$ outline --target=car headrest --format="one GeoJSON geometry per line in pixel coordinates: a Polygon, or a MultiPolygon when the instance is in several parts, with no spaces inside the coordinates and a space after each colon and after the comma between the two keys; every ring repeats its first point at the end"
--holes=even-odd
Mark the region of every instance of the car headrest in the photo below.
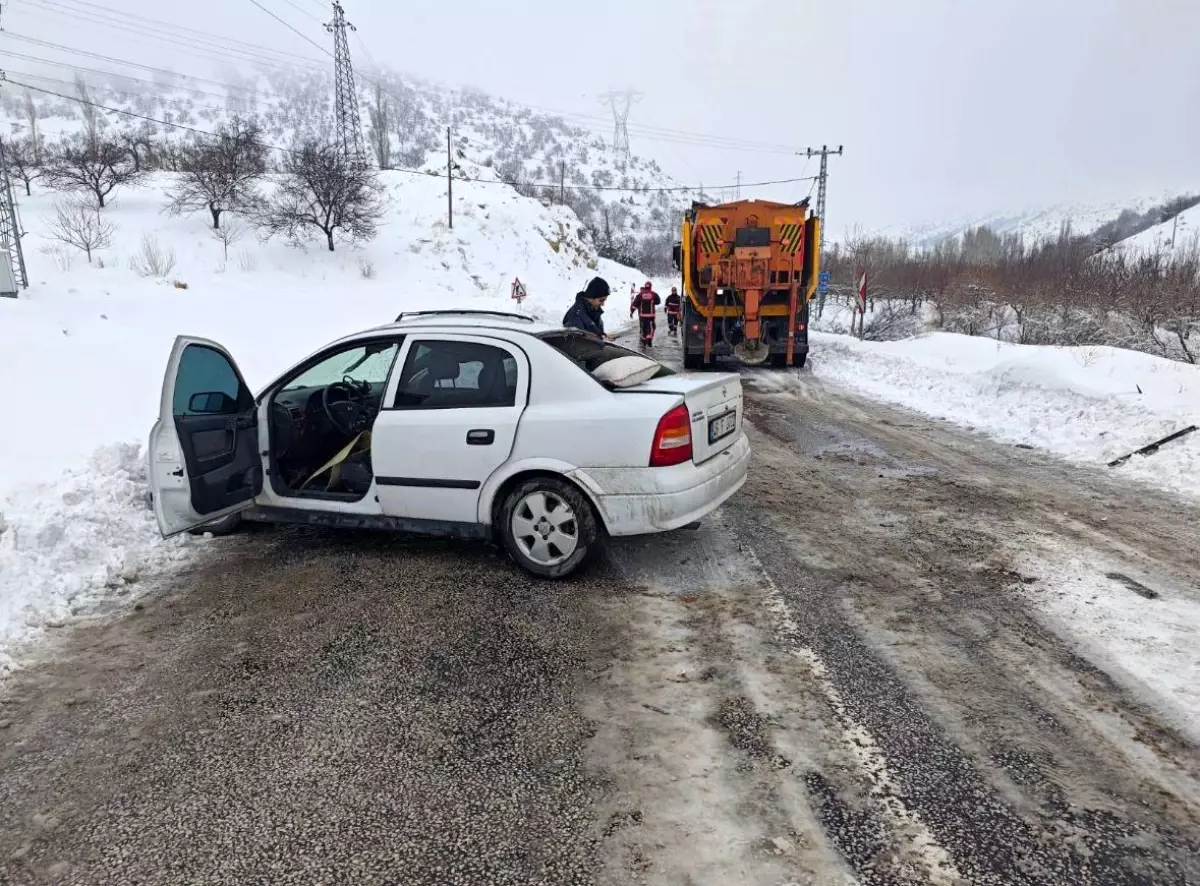
{"type": "Polygon", "coordinates": [[[460,366],[458,361],[449,355],[439,351],[435,351],[431,354],[428,367],[430,376],[436,381],[457,379],[460,373],[460,366]]]}

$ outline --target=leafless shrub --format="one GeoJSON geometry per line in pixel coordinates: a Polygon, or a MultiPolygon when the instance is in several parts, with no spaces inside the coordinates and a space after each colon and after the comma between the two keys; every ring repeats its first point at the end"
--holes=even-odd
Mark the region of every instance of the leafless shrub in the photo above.
{"type": "Polygon", "coordinates": [[[246,227],[235,222],[226,222],[225,227],[214,227],[210,233],[211,237],[223,246],[224,261],[228,261],[229,247],[241,241],[244,237],[247,231],[246,227]]]}
{"type": "Polygon", "coordinates": [[[101,215],[99,210],[85,202],[79,200],[57,201],[54,206],[56,214],[47,226],[50,237],[66,245],[83,251],[91,265],[93,251],[110,247],[116,227],[101,215]]]}
{"type": "Polygon", "coordinates": [[[170,249],[161,247],[155,235],[145,234],[138,251],[130,260],[130,268],[143,277],[152,277],[165,280],[175,267],[176,261],[175,253],[170,249]]]}
{"type": "Polygon", "coordinates": [[[247,250],[240,250],[237,254],[237,263],[240,270],[247,273],[256,271],[258,267],[258,261],[257,257],[254,253],[247,250]]]}
{"type": "Polygon", "coordinates": [[[895,341],[914,337],[922,332],[922,323],[920,318],[910,313],[904,303],[888,300],[876,302],[876,310],[866,317],[863,325],[862,338],[871,341],[895,341]]]}
{"type": "Polygon", "coordinates": [[[376,270],[374,265],[369,258],[363,256],[358,259],[358,268],[363,279],[372,280],[376,278],[376,270]]]}
{"type": "Polygon", "coordinates": [[[54,265],[59,271],[68,272],[72,269],[74,261],[75,253],[65,246],[60,244],[46,244],[40,248],[40,252],[50,258],[54,265]]]}

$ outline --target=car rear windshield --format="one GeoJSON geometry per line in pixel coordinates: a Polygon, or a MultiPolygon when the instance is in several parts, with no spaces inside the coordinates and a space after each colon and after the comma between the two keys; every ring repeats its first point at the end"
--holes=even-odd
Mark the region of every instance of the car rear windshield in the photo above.
{"type": "MultiPolygon", "coordinates": [[[[566,330],[540,335],[541,339],[562,353],[590,375],[600,366],[613,359],[630,356],[646,356],[635,351],[606,341],[602,341],[583,333],[566,330]]],[[[652,378],[659,378],[675,374],[670,368],[660,364],[660,368],[652,378]]]]}

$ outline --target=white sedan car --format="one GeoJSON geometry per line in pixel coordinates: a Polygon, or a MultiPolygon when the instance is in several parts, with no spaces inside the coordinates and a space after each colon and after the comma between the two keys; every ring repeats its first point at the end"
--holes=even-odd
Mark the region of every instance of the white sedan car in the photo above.
{"type": "Polygon", "coordinates": [[[290,368],[255,398],[229,352],[215,342],[181,335],[174,344],[164,378],[159,417],[151,432],[148,456],[155,514],[163,536],[248,519],[342,527],[392,529],[415,534],[494,539],[528,572],[551,579],[571,574],[598,546],[603,537],[662,532],[693,524],[728,499],[745,481],[751,448],[742,428],[743,399],[739,377],[731,374],[682,375],[627,349],[518,316],[487,312],[441,311],[402,314],[396,322],[337,340],[290,368]]]}

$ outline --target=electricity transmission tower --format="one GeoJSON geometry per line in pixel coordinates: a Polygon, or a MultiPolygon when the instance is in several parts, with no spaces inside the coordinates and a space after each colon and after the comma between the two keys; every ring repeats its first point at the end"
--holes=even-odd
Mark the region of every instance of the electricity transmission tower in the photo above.
{"type": "Polygon", "coordinates": [[[342,156],[356,163],[366,163],[366,151],[362,132],[358,98],[346,31],[357,29],[345,20],[342,5],[334,0],[333,5],[334,14],[333,20],[325,25],[326,29],[334,35],[335,53],[335,109],[337,146],[342,156]]]}
{"type": "Polygon", "coordinates": [[[598,97],[600,102],[611,107],[614,120],[613,148],[616,153],[624,157],[627,162],[631,156],[631,150],[627,124],[632,104],[642,99],[644,94],[631,89],[620,91],[611,91],[598,97]]]}
{"type": "Polygon", "coordinates": [[[0,296],[17,296],[17,287],[28,288],[28,282],[14,200],[3,146],[0,142],[0,296]]]}
{"type": "Polygon", "coordinates": [[[808,157],[819,156],[820,160],[816,214],[821,221],[818,248],[818,255],[823,255],[823,245],[826,225],[825,220],[827,180],[827,157],[832,154],[840,156],[843,152],[843,146],[839,145],[836,150],[831,149],[824,145],[820,150],[809,148],[800,155],[808,157]]]}

